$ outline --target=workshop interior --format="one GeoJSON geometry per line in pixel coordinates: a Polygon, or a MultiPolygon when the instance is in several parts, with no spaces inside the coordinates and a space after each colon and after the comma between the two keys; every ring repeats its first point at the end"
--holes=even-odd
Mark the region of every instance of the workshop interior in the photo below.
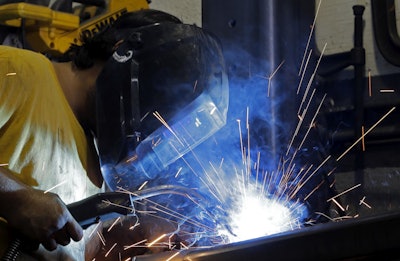
{"type": "MultiPolygon", "coordinates": [[[[380,260],[400,260],[400,28],[400,0],[341,1],[321,0],[262,0],[252,1],[230,0],[201,0],[201,27],[215,36],[222,48],[229,85],[229,101],[223,100],[213,108],[197,107],[178,117],[190,120],[193,111],[216,110],[220,109],[225,120],[216,117],[210,120],[200,115],[194,116],[204,121],[217,122],[211,131],[203,133],[208,138],[200,144],[187,144],[177,155],[168,147],[159,152],[153,148],[158,157],[165,155],[169,162],[167,168],[156,175],[143,175],[136,181],[133,198],[117,197],[113,193],[101,195],[100,205],[98,198],[89,198],[83,203],[91,205],[94,216],[74,210],[79,202],[70,206],[71,212],[86,226],[96,222],[100,217],[108,219],[127,214],[127,210],[105,204],[109,201],[125,205],[136,200],[146,207],[163,206],[160,216],[176,221],[186,233],[186,244],[175,243],[168,251],[135,256],[132,260],[380,260]],[[253,209],[248,200],[254,193],[257,205],[253,209]],[[247,211],[246,219],[235,218],[247,211]],[[257,233],[249,235],[245,233],[255,229],[257,233]],[[263,230],[269,224],[276,227],[263,230]],[[144,190],[138,187],[146,182],[144,190]]],[[[153,2],[144,0],[44,0],[16,1],[0,0],[0,40],[3,44],[29,49],[57,58],[65,52],[71,43],[79,44],[79,36],[83,34],[88,36],[99,31],[103,25],[111,23],[123,13],[152,7],[153,2]]],[[[195,129],[184,130],[199,136],[195,129]]],[[[196,100],[203,104],[213,102],[196,100]]]]}

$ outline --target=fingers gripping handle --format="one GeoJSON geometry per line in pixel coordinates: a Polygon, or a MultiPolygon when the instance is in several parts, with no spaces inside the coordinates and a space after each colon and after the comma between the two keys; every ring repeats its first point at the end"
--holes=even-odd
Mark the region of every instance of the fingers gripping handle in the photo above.
{"type": "MultiPolygon", "coordinates": [[[[132,214],[134,210],[130,195],[126,193],[116,192],[108,192],[104,193],[99,193],[77,202],[72,203],[67,206],[69,211],[82,228],[84,229],[96,223],[118,217],[118,216],[132,214]]],[[[12,241],[0,261],[15,261],[21,250],[23,242],[20,238],[17,237],[12,241]]]]}
{"type": "Polygon", "coordinates": [[[121,215],[126,215],[130,214],[134,212],[134,208],[131,199],[130,195],[126,193],[116,192],[108,192],[96,194],[90,197],[77,202],[72,203],[67,206],[70,212],[75,219],[84,229],[98,222],[115,218],[121,215]]]}

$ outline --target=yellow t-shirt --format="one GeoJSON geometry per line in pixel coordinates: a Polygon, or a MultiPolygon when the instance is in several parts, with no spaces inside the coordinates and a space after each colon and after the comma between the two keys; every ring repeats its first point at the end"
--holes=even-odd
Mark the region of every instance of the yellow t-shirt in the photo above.
{"type": "Polygon", "coordinates": [[[0,45],[0,164],[10,170],[24,183],[39,189],[48,190],[58,194],[65,203],[75,202],[101,191],[89,179],[86,174],[87,140],[84,132],[72,111],[64,95],[51,62],[41,54],[30,51],[0,45]]]}

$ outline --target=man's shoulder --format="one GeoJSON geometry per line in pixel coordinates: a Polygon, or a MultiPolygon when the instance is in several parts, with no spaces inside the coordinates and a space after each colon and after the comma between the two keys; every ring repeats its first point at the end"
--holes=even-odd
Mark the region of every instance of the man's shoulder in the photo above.
{"type": "Polygon", "coordinates": [[[37,88],[31,84],[42,85],[46,82],[52,83],[54,77],[52,73],[53,71],[53,67],[51,61],[44,55],[40,53],[29,50],[12,47],[4,46],[0,46],[0,65],[3,67],[0,70],[3,74],[15,73],[15,79],[19,81],[21,86],[23,85],[25,92],[27,89],[34,89],[37,88]],[[31,83],[29,84],[23,84],[21,83],[31,83]]]}
{"type": "Polygon", "coordinates": [[[37,63],[50,63],[50,61],[47,57],[40,53],[25,49],[22,49],[8,46],[0,45],[0,59],[8,59],[10,62],[15,63],[28,63],[32,62],[37,63]]]}

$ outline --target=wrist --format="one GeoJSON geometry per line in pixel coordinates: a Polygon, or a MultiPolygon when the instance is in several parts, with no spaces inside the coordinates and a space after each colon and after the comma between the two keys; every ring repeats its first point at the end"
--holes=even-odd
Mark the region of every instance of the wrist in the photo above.
{"type": "Polygon", "coordinates": [[[30,194],[33,189],[25,184],[18,180],[18,178],[7,169],[0,167],[0,217],[3,217],[8,220],[11,213],[28,199],[30,194]]]}

